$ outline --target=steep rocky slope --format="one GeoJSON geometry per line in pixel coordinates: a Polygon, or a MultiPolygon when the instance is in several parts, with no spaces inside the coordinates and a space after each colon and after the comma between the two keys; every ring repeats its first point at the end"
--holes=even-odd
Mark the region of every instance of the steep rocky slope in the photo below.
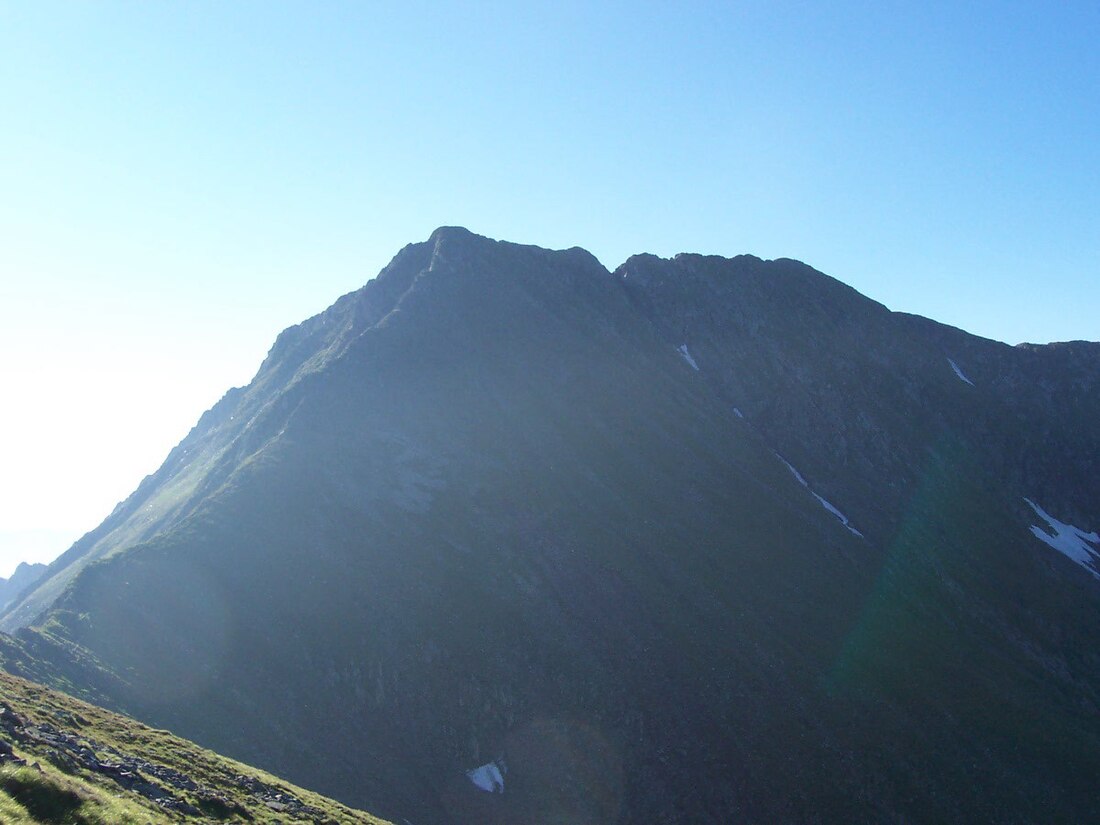
{"type": "Polygon", "coordinates": [[[316,317],[282,334],[250,386],[229,392],[126,503],[64,556],[2,619],[50,678],[358,806],[415,822],[661,822],[916,819],[941,821],[1078,819],[1092,812],[1100,746],[1097,706],[1100,591],[1090,566],[1091,531],[1100,527],[1100,430],[1091,414],[1100,399],[1100,345],[1007,346],[889,310],[797,261],[635,256],[612,274],[581,249],[551,252],[444,229],[402,251],[378,277],[316,317]]]}

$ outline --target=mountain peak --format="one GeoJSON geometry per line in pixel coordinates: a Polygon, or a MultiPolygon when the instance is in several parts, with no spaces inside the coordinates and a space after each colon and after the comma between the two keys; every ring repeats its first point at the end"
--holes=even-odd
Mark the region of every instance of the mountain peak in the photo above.
{"type": "Polygon", "coordinates": [[[1014,349],[895,313],[801,262],[744,257],[635,255],[611,274],[583,249],[552,250],[484,238],[460,227],[443,227],[401,251],[376,279],[282,336],[255,380],[204,417],[163,468],[0,618],[60,683],[95,685],[115,705],[386,815],[421,823],[867,820],[1078,820],[1094,808],[1100,734],[1094,707],[1100,660],[1088,656],[1100,631],[1096,579],[1049,542],[1073,534],[1095,545],[1100,457],[1096,344],[1014,349]],[[1024,498],[1045,509],[1057,536],[1038,529],[1024,498]]]}
{"type": "Polygon", "coordinates": [[[437,243],[444,240],[456,241],[474,239],[479,239],[487,241],[491,239],[473,232],[465,227],[454,225],[444,225],[436,228],[431,234],[428,239],[428,243],[437,243]]]}
{"type": "Polygon", "coordinates": [[[456,226],[440,226],[432,232],[425,243],[434,252],[438,254],[441,250],[449,248],[467,248],[475,245],[497,243],[491,239],[473,232],[464,227],[456,226]]]}
{"type": "Polygon", "coordinates": [[[442,226],[434,230],[426,241],[426,245],[433,250],[433,256],[449,260],[455,259],[456,254],[471,253],[477,250],[486,253],[494,249],[500,251],[507,250],[510,255],[530,256],[543,259],[551,258],[589,269],[597,269],[606,274],[607,270],[592,253],[582,247],[576,246],[564,249],[555,249],[529,244],[522,244],[490,238],[473,232],[461,226],[442,226]]]}

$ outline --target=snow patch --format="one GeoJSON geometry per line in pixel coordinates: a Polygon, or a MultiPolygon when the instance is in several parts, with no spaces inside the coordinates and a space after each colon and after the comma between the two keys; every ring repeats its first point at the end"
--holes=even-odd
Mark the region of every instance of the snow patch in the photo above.
{"type": "Polygon", "coordinates": [[[492,793],[504,793],[504,776],[507,770],[502,758],[466,772],[467,776],[474,785],[484,791],[492,793]]]}
{"type": "Polygon", "coordinates": [[[957,364],[950,358],[946,358],[949,364],[959,379],[971,386],[975,386],[971,380],[965,375],[957,364]]]}
{"type": "Polygon", "coordinates": [[[1095,532],[1088,533],[1072,525],[1062,522],[1051,516],[1038,505],[1025,497],[1025,502],[1045,521],[1053,533],[1049,533],[1040,526],[1032,526],[1031,531],[1036,537],[1054,549],[1062,553],[1086,569],[1096,578],[1100,578],[1100,568],[1097,564],[1100,559],[1100,547],[1095,549],[1089,545],[1100,545],[1100,536],[1095,532]]]}
{"type": "Polygon", "coordinates": [[[822,506],[825,509],[838,519],[845,528],[858,537],[863,538],[863,534],[849,523],[849,519],[837,508],[809,487],[808,483],[798,470],[777,453],[776,455],[792,474],[801,485],[807,489],[822,506]]]}
{"type": "Polygon", "coordinates": [[[804,478],[797,469],[778,454],[776,454],[779,459],[787,468],[801,485],[808,488],[808,484],[804,478]]]}
{"type": "Polygon", "coordinates": [[[698,372],[700,368],[689,352],[686,342],[678,347],[678,351],[688,364],[698,372]]]}
{"type": "Polygon", "coordinates": [[[857,529],[851,526],[847,517],[833,505],[817,493],[811,490],[811,492],[814,496],[824,508],[835,516],[841,522],[843,526],[856,536],[862,538],[863,534],[857,529]]]}

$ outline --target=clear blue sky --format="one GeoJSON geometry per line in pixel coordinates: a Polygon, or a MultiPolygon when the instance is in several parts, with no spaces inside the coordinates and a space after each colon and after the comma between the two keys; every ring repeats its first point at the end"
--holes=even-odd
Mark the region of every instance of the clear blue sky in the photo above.
{"type": "Polygon", "coordinates": [[[554,247],[585,246],[612,268],[632,253],[689,251],[799,258],[887,304],[1008,342],[1100,338],[1100,3],[438,3],[300,2],[56,3],[37,1],[0,4],[0,347],[4,392],[0,421],[0,576],[22,558],[50,558],[103,518],[162,458],[228,386],[247,382],[277,333],[365,282],[406,242],[423,239],[439,224],[458,224],[490,236],[554,247]]]}

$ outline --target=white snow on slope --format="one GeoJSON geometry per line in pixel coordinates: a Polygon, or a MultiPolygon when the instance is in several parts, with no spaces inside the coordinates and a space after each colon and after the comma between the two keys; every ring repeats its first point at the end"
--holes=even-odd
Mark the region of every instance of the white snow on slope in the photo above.
{"type": "Polygon", "coordinates": [[[817,493],[812,490],[810,491],[823,507],[837,518],[843,525],[847,529],[855,535],[862,538],[863,534],[857,529],[851,526],[847,517],[833,505],[817,493]]]}
{"type": "Polygon", "coordinates": [[[678,347],[678,351],[688,364],[697,371],[699,371],[699,367],[689,351],[686,343],[678,347]]]}
{"type": "Polygon", "coordinates": [[[970,386],[975,386],[971,380],[965,375],[957,364],[950,358],[946,359],[957,376],[957,377],[970,386]]]}
{"type": "Polygon", "coordinates": [[[1100,568],[1097,563],[1100,559],[1100,546],[1094,549],[1090,544],[1100,545],[1100,536],[1095,532],[1087,533],[1079,528],[1062,522],[1049,515],[1046,511],[1029,499],[1025,498],[1025,502],[1045,521],[1053,533],[1049,533],[1040,526],[1032,526],[1031,531],[1036,537],[1051,547],[1065,555],[1086,569],[1096,578],[1100,578],[1100,568]]]}
{"type": "Polygon", "coordinates": [[[857,536],[863,538],[863,534],[851,525],[847,517],[833,505],[810,488],[807,482],[797,469],[776,452],[776,455],[779,459],[788,469],[800,484],[808,490],[826,510],[836,517],[841,522],[844,527],[857,536]]]}
{"type": "Polygon", "coordinates": [[[496,792],[503,793],[504,789],[504,774],[508,771],[502,760],[497,760],[466,772],[467,776],[473,784],[484,791],[492,793],[496,792]]]}
{"type": "Polygon", "coordinates": [[[795,467],[785,460],[785,459],[777,453],[775,454],[779,459],[789,470],[801,485],[808,488],[808,484],[804,478],[795,467]]]}

